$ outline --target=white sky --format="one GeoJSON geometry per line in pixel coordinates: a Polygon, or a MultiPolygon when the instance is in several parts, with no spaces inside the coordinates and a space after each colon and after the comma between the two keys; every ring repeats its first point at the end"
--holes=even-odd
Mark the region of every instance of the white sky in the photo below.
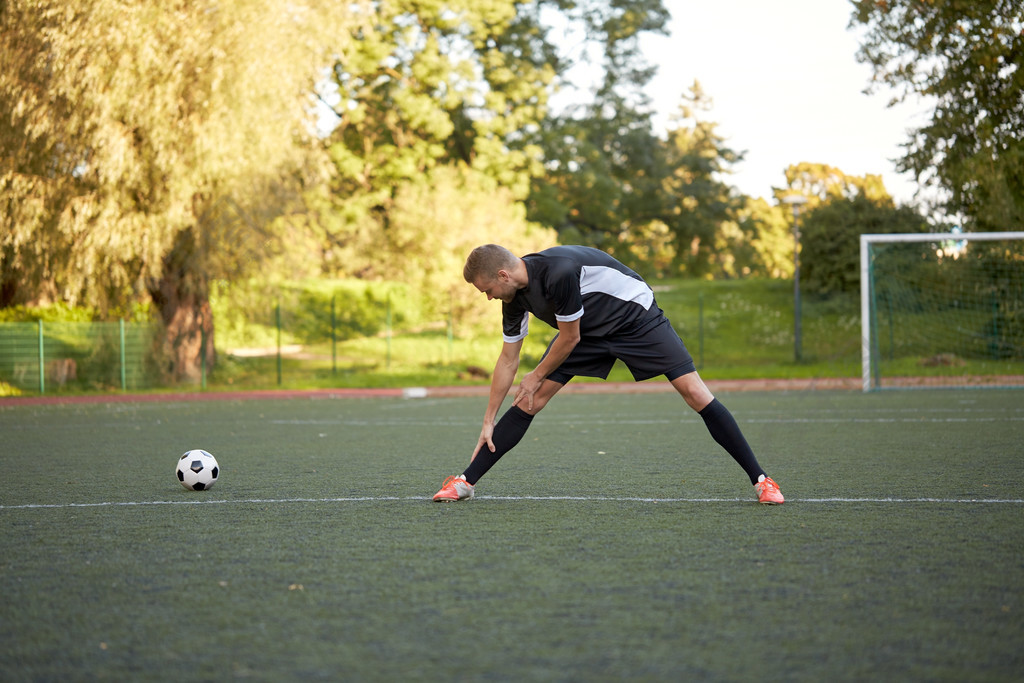
{"type": "Polygon", "coordinates": [[[893,160],[903,155],[899,145],[907,140],[907,129],[918,126],[929,109],[918,101],[887,108],[891,90],[867,96],[863,91],[870,81],[870,67],[855,60],[859,35],[847,29],[853,5],[845,0],[663,0],[672,15],[670,38],[651,36],[643,38],[645,56],[659,71],[649,90],[658,112],[657,125],[661,133],[695,79],[713,102],[713,109],[702,116],[718,124],[717,131],[736,152],[746,150],[745,159],[725,181],[747,195],[771,199],[771,188],[785,185],[784,168],[803,161],[828,164],[850,175],[881,174],[887,190],[899,202],[909,202],[918,186],[912,177],[896,174],[893,160]]]}

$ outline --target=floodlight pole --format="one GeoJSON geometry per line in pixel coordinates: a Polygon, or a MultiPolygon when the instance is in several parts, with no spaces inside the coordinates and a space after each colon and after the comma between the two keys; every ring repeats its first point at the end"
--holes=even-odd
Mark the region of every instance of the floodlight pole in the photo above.
{"type": "Polygon", "coordinates": [[[800,243],[799,220],[800,207],[808,201],[806,196],[799,194],[785,196],[782,201],[792,206],[793,218],[794,260],[794,360],[798,363],[802,361],[801,340],[802,336],[801,321],[802,316],[800,290],[800,243]]]}

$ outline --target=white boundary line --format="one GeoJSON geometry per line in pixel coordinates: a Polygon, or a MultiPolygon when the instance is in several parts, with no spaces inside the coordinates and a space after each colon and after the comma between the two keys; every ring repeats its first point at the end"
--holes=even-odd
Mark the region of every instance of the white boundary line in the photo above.
{"type": "MultiPolygon", "coordinates": [[[[0,510],[54,509],[206,505],[261,504],[340,503],[409,501],[430,502],[430,497],[409,496],[405,497],[382,496],[361,497],[264,499],[149,501],[140,501],[77,503],[0,505],[0,510]]],[[[615,502],[638,503],[719,503],[756,502],[751,498],[661,498],[594,496],[477,496],[475,500],[506,501],[542,501],[615,502]]],[[[787,503],[809,503],[816,504],[839,503],[882,503],[901,504],[924,503],[951,504],[1004,504],[1015,505],[1024,504],[1024,499],[980,499],[924,497],[912,498],[879,497],[873,498],[829,497],[816,498],[789,499],[787,503]]]]}

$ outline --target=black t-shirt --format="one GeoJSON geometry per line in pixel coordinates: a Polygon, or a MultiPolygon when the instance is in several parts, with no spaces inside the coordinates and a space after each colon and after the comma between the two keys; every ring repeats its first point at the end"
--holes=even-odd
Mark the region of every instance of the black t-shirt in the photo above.
{"type": "Polygon", "coordinates": [[[559,246],[523,257],[530,282],[527,287],[518,291],[511,302],[503,304],[503,336],[505,341],[511,343],[521,340],[528,334],[528,312],[557,330],[558,321],[567,322],[580,319],[581,336],[607,336],[635,327],[660,310],[654,304],[654,293],[639,275],[609,255],[594,248],[579,246],[559,246]]]}

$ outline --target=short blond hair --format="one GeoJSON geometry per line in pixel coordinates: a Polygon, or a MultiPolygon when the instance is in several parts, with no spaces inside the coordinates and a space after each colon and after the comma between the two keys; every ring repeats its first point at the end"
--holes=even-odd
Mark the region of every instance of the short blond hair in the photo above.
{"type": "Polygon", "coordinates": [[[495,279],[499,270],[510,270],[515,267],[518,259],[513,253],[504,247],[494,244],[487,244],[476,247],[468,256],[463,273],[465,281],[472,284],[481,276],[491,279],[495,279]]]}

